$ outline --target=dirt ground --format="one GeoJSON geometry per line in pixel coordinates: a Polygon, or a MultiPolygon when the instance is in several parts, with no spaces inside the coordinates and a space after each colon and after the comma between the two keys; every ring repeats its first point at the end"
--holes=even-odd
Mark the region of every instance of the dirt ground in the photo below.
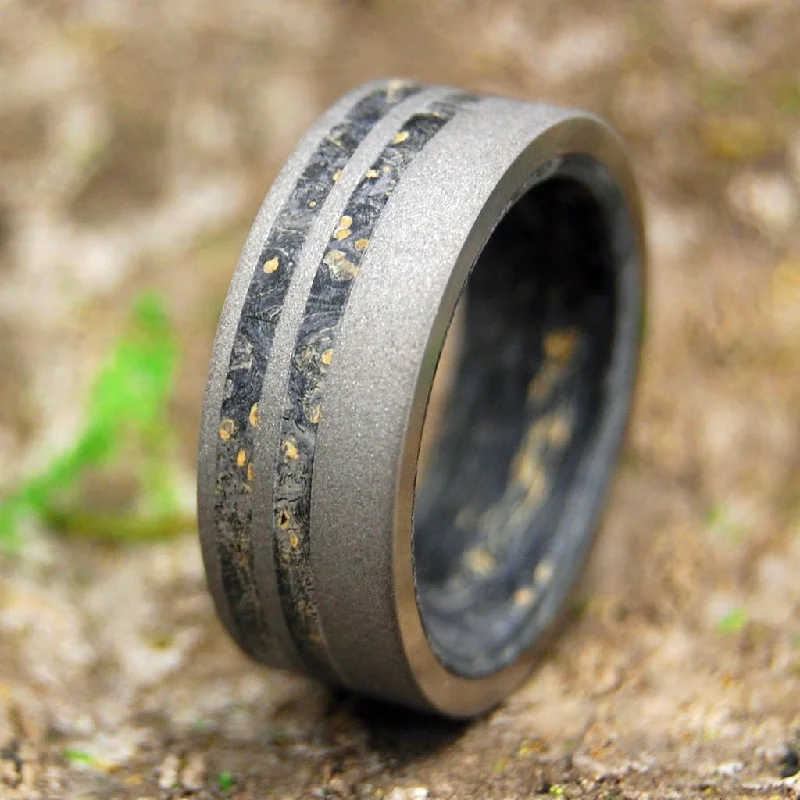
{"type": "Polygon", "coordinates": [[[308,123],[338,95],[367,78],[393,74],[589,108],[607,116],[626,137],[643,188],[651,254],[647,350],[632,432],[604,529],[571,624],[527,685],[489,717],[461,727],[372,705],[251,664],[237,652],[213,616],[194,532],[154,544],[116,548],[58,536],[31,522],[20,554],[0,559],[0,798],[374,798],[523,798],[549,794],[571,798],[797,797],[800,718],[800,9],[796,0],[523,0],[267,1],[0,0],[0,486],[8,490],[63,448],[80,426],[87,383],[118,331],[133,292],[150,285],[166,293],[179,328],[183,355],[179,387],[171,412],[183,443],[174,467],[191,507],[196,429],[210,345],[225,289],[249,223],[274,174],[308,123]]]}

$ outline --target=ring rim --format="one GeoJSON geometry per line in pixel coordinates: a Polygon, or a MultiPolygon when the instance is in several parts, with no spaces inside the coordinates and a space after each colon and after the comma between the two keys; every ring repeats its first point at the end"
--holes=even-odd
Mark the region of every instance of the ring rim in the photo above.
{"type": "MultiPolygon", "coordinates": [[[[405,653],[426,703],[438,713],[454,717],[469,717],[493,707],[518,687],[531,673],[566,604],[562,600],[548,627],[516,660],[488,676],[473,678],[459,676],[445,666],[429,641],[419,608],[413,565],[413,513],[417,466],[429,395],[435,376],[435,364],[443,348],[455,310],[473,267],[503,216],[523,194],[544,179],[535,175],[543,166],[566,155],[575,153],[592,158],[608,170],[624,199],[632,233],[638,247],[638,280],[644,297],[644,229],[641,201],[627,156],[617,136],[603,120],[591,115],[576,114],[560,121],[534,139],[499,181],[492,196],[482,210],[470,234],[474,241],[466,241],[454,268],[430,336],[414,393],[397,482],[394,528],[395,602],[405,653]]],[[[598,538],[597,521],[581,564],[573,565],[577,574],[586,567],[589,552],[598,538]]],[[[640,349],[638,340],[634,346],[638,358],[630,384],[635,382],[640,349]]],[[[578,576],[574,573],[569,580],[569,591],[574,591],[578,576]]],[[[606,486],[597,516],[601,516],[608,493],[606,486]]],[[[624,429],[616,447],[622,447],[625,433],[624,429]]],[[[641,337],[640,320],[634,323],[641,337]]],[[[644,317],[643,300],[638,313],[644,317]]],[[[615,472],[613,463],[608,472],[615,472]]]]}

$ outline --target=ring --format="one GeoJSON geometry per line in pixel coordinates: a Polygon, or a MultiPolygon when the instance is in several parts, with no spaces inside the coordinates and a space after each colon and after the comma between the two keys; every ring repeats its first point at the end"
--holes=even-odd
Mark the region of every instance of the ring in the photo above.
{"type": "Polygon", "coordinates": [[[201,423],[198,477],[199,530],[208,582],[220,619],[242,650],[257,661],[381,699],[450,717],[467,718],[497,705],[528,676],[559,620],[591,547],[627,425],[639,359],[644,303],[644,244],[639,197],[625,152],[613,130],[592,114],[396,80],[370,83],[343,97],[314,124],[277,178],[255,220],[228,292],[215,341],[201,423]]]}

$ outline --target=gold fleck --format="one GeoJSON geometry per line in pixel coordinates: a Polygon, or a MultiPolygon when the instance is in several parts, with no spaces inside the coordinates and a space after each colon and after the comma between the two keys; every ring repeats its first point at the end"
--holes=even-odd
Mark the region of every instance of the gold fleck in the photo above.
{"type": "Polygon", "coordinates": [[[281,509],[278,515],[278,525],[283,531],[289,528],[291,521],[291,517],[289,513],[286,509],[281,509]]]}
{"type": "Polygon", "coordinates": [[[274,273],[278,269],[279,265],[279,259],[277,256],[265,262],[263,269],[265,273],[274,273]]]}
{"type": "Polygon", "coordinates": [[[515,605],[525,607],[532,605],[536,597],[535,591],[530,587],[524,586],[526,587],[520,587],[514,592],[513,599],[515,605]]]}
{"type": "Polygon", "coordinates": [[[370,169],[365,172],[365,177],[369,179],[375,179],[379,177],[379,171],[375,169],[370,169]]]}
{"type": "Polygon", "coordinates": [[[340,280],[352,280],[358,273],[358,267],[348,260],[344,260],[337,265],[336,269],[333,270],[334,276],[335,277],[340,280]]]}
{"type": "Polygon", "coordinates": [[[517,455],[512,464],[513,475],[516,482],[525,489],[525,502],[529,504],[537,502],[542,498],[547,488],[547,477],[542,465],[527,444],[517,455]]]}
{"type": "Polygon", "coordinates": [[[308,205],[309,205],[310,208],[315,208],[317,205],[317,201],[315,200],[311,200],[308,205]]]}
{"type": "Polygon", "coordinates": [[[333,238],[340,241],[350,236],[351,233],[350,228],[353,221],[352,217],[346,215],[341,217],[338,225],[333,234],[333,238]]]}
{"type": "Polygon", "coordinates": [[[409,137],[409,131],[398,131],[393,138],[393,144],[400,144],[406,141],[409,137]]]}
{"type": "Polygon", "coordinates": [[[358,274],[358,267],[344,257],[344,252],[335,250],[328,253],[323,259],[324,263],[328,266],[333,277],[338,280],[350,280],[358,274]]]}
{"type": "Polygon", "coordinates": [[[365,250],[369,244],[369,240],[364,238],[356,240],[354,245],[357,251],[361,251],[365,250]]]}
{"type": "Polygon", "coordinates": [[[260,420],[259,415],[259,404],[255,403],[252,407],[249,416],[249,422],[252,427],[258,428],[260,420]]]}
{"type": "Polygon", "coordinates": [[[549,485],[547,475],[543,469],[539,467],[535,478],[527,487],[524,502],[529,506],[539,504],[543,499],[548,491],[549,485]]]}
{"type": "Polygon", "coordinates": [[[235,432],[236,426],[235,421],[231,419],[223,419],[220,424],[219,435],[222,440],[229,440],[235,432]]]}
{"type": "Polygon", "coordinates": [[[255,470],[254,466],[252,462],[250,462],[247,467],[247,481],[253,481],[255,474],[255,470]]]}
{"type": "Polygon", "coordinates": [[[296,441],[292,439],[287,439],[283,444],[282,448],[284,452],[289,459],[296,460],[299,456],[299,452],[297,446],[296,441]]]}
{"type": "Polygon", "coordinates": [[[566,363],[572,356],[578,343],[578,332],[574,330],[564,330],[560,331],[552,331],[545,336],[544,343],[544,350],[547,357],[561,363],[566,363]]]}
{"type": "Polygon", "coordinates": [[[321,355],[321,360],[323,364],[327,366],[331,364],[333,357],[333,349],[327,348],[321,355]]]}
{"type": "Polygon", "coordinates": [[[289,538],[290,545],[293,549],[297,549],[299,545],[299,540],[298,536],[294,533],[292,533],[289,538]]]}
{"type": "Polygon", "coordinates": [[[480,575],[485,575],[490,573],[495,567],[495,558],[485,548],[479,547],[474,547],[466,552],[464,558],[466,564],[472,571],[480,575]]]}
{"type": "Polygon", "coordinates": [[[566,413],[555,414],[548,428],[547,435],[550,443],[556,446],[563,446],[568,440],[572,431],[570,415],[566,413]]]}
{"type": "Polygon", "coordinates": [[[342,173],[340,169],[339,171],[335,172],[331,179],[335,182],[337,182],[340,178],[342,173]]]}
{"type": "Polygon", "coordinates": [[[237,458],[237,466],[244,467],[246,463],[247,459],[247,452],[243,449],[238,451],[237,458]]]}
{"type": "Polygon", "coordinates": [[[563,373],[563,368],[553,361],[546,361],[540,368],[529,383],[528,392],[528,397],[538,402],[543,401],[550,393],[563,373]]]}
{"type": "Polygon", "coordinates": [[[552,563],[547,560],[542,560],[536,567],[533,574],[535,586],[546,586],[552,579],[554,571],[552,563]]]}
{"type": "Polygon", "coordinates": [[[321,408],[319,404],[315,404],[309,411],[308,414],[308,418],[311,423],[315,425],[319,423],[321,416],[321,408]]]}

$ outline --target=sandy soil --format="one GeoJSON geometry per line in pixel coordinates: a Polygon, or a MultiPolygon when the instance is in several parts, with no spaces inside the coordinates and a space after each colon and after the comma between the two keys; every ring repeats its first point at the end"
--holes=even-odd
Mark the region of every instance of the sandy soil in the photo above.
{"type": "Polygon", "coordinates": [[[22,552],[0,562],[0,798],[312,797],[521,798],[541,794],[592,798],[795,797],[800,721],[800,16],[796,0],[614,0],[371,2],[132,2],[5,0],[0,9],[0,485],[9,489],[71,440],[80,424],[87,382],[118,331],[132,292],[148,284],[167,293],[182,337],[183,365],[172,415],[183,444],[175,469],[191,502],[195,435],[207,359],[220,304],[247,227],[269,182],[305,127],[335,96],[369,77],[394,74],[590,108],[609,117],[628,140],[645,196],[651,250],[649,340],[632,434],[601,540],[571,625],[528,684],[493,714],[468,726],[454,726],[368,704],[250,664],[234,649],[214,618],[193,533],[149,546],[116,548],[61,538],[31,523],[22,552]]]}

